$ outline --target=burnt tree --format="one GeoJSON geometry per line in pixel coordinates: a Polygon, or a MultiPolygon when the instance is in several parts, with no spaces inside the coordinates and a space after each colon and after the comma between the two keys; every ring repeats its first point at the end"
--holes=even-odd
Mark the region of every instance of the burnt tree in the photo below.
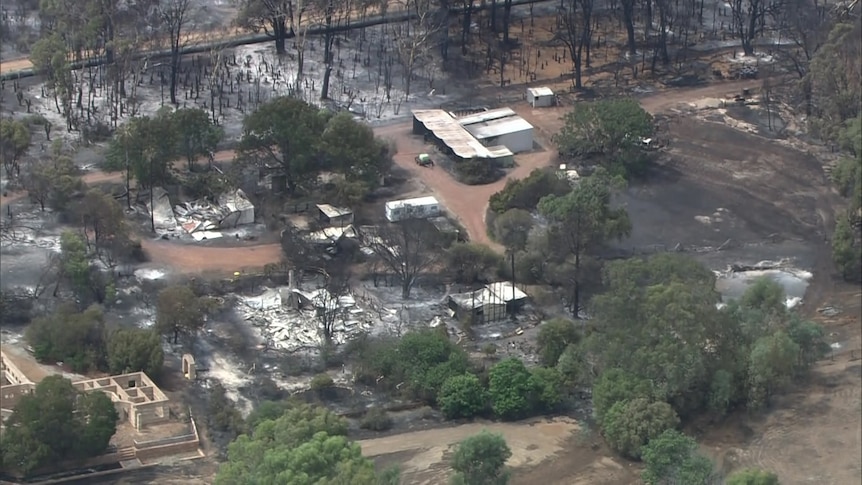
{"type": "Polygon", "coordinates": [[[425,220],[417,219],[408,219],[403,221],[386,225],[378,230],[378,236],[371,239],[370,247],[388,269],[398,276],[401,283],[402,298],[409,299],[412,288],[421,274],[432,267],[440,260],[442,253],[442,245],[438,234],[432,225],[425,220]]]}

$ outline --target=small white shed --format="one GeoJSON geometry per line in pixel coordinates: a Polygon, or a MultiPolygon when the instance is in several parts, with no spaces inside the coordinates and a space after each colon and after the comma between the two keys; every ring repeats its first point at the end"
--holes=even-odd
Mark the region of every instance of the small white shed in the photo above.
{"type": "Polygon", "coordinates": [[[533,108],[554,106],[555,97],[554,93],[549,87],[539,87],[535,88],[527,88],[527,101],[533,108]]]}
{"type": "Polygon", "coordinates": [[[441,212],[440,204],[436,198],[431,196],[417,198],[391,201],[386,202],[385,207],[385,215],[388,221],[392,222],[396,222],[410,218],[427,218],[439,216],[441,212]]]}

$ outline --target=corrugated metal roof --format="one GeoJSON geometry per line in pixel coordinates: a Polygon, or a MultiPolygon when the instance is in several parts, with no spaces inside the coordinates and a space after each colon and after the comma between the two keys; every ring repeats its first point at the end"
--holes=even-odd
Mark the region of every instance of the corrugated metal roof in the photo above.
{"type": "Polygon", "coordinates": [[[490,110],[458,118],[458,121],[461,125],[466,127],[467,125],[489,121],[509,117],[517,115],[511,108],[505,107],[507,108],[502,108],[490,110]]]}
{"type": "Polygon", "coordinates": [[[336,218],[349,215],[353,213],[353,211],[349,209],[335,207],[329,204],[319,204],[316,206],[327,218],[336,218]]]}
{"type": "Polygon", "coordinates": [[[457,120],[444,110],[436,109],[432,110],[416,110],[412,112],[415,119],[421,123],[455,153],[455,155],[463,159],[480,158],[490,159],[499,158],[498,154],[491,152],[462,126],[457,120]]]}
{"type": "Polygon", "coordinates": [[[555,94],[550,88],[546,87],[536,87],[534,88],[528,88],[528,91],[533,97],[552,96],[555,94]]]}
{"type": "Polygon", "coordinates": [[[491,121],[469,125],[465,127],[467,131],[477,139],[481,140],[488,138],[492,138],[511,133],[514,133],[534,129],[531,124],[521,117],[514,116],[491,121]]]}
{"type": "Polygon", "coordinates": [[[506,302],[521,300],[527,298],[527,295],[509,282],[497,282],[486,285],[486,289],[492,293],[498,298],[506,302]]]}

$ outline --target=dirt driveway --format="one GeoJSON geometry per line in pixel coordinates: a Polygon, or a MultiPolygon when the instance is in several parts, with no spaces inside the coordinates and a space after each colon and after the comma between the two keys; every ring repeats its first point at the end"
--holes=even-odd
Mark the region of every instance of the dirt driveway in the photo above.
{"type": "Polygon", "coordinates": [[[392,139],[396,143],[398,152],[394,158],[397,165],[418,178],[440,201],[452,215],[456,217],[466,230],[471,241],[488,245],[500,251],[503,247],[491,241],[487,234],[485,222],[485,216],[490,196],[502,189],[507,180],[524,178],[536,168],[547,166],[555,154],[552,150],[538,151],[522,154],[516,156],[517,167],[507,174],[505,178],[491,184],[472,186],[456,181],[451,174],[439,167],[428,168],[417,165],[413,159],[420,153],[428,152],[430,147],[426,145],[421,137],[412,135],[412,122],[405,122],[376,129],[375,134],[381,137],[392,139]]]}

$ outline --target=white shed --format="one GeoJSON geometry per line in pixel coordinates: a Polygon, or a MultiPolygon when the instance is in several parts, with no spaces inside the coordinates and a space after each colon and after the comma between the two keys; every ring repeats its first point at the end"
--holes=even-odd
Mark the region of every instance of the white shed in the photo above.
{"type": "Polygon", "coordinates": [[[395,222],[410,218],[427,218],[439,216],[441,212],[440,204],[436,198],[431,196],[417,198],[391,201],[386,202],[385,207],[385,215],[388,221],[395,222]]]}
{"type": "Polygon", "coordinates": [[[535,88],[527,88],[527,101],[533,108],[553,106],[555,101],[554,91],[547,87],[539,87],[535,88]]]}
{"type": "Polygon", "coordinates": [[[533,150],[533,126],[524,119],[518,116],[512,116],[489,121],[465,125],[464,128],[485,146],[504,146],[513,153],[516,153],[533,150]]]}

